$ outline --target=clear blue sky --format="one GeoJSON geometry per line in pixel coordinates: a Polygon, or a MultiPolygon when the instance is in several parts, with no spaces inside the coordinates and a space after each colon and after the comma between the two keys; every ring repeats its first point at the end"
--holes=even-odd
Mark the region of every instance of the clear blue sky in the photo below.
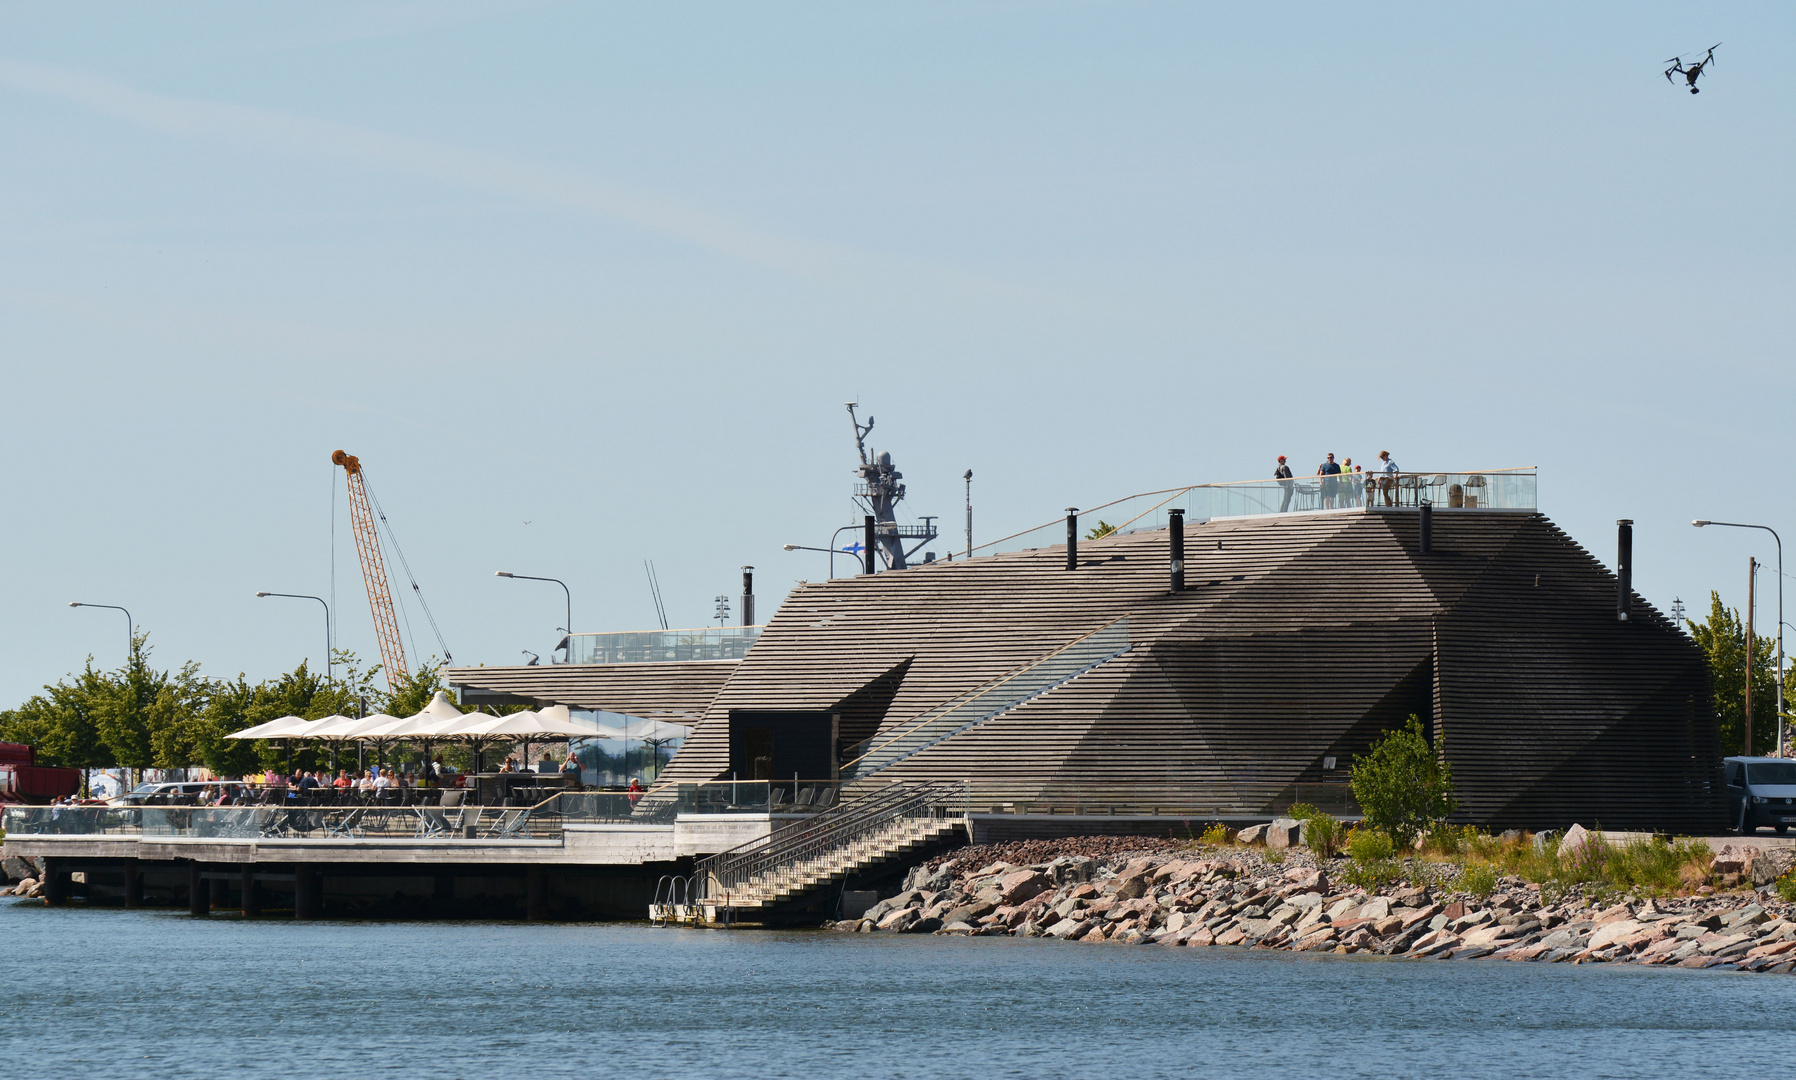
{"type": "Polygon", "coordinates": [[[360,454],[459,662],[509,663],[552,646],[563,608],[555,586],[493,579],[495,568],[567,579],[579,630],[642,629],[654,621],[641,561],[656,560],[674,625],[699,625],[754,563],[764,614],[796,579],[823,577],[823,556],[780,551],[782,542],[820,545],[847,516],[853,452],[843,401],[862,400],[910,482],[909,512],[959,515],[962,471],[974,469],[979,536],[988,539],[1133,490],[1267,475],[1278,452],[1306,469],[1330,450],[1364,460],[1388,448],[1407,469],[1540,465],[1543,510],[1608,562],[1616,517],[1638,520],[1636,585],[1653,603],[1743,601],[1746,555],[1773,556],[1770,539],[1688,527],[1696,515],[1792,526],[1781,447],[1792,404],[1792,141],[1796,136],[1796,9],[1786,4],[1288,5],[961,3],[941,4],[0,4],[0,352],[6,391],[0,706],[81,665],[122,659],[123,617],[65,607],[73,599],[128,605],[166,665],[196,658],[210,675],[265,677],[323,651],[317,611],[252,593],[331,590],[330,499],[339,504],[335,593],[342,646],[377,655],[329,452],[360,454]],[[1662,60],[1722,41],[1717,66],[1696,98],[1665,83],[1662,60]]]}

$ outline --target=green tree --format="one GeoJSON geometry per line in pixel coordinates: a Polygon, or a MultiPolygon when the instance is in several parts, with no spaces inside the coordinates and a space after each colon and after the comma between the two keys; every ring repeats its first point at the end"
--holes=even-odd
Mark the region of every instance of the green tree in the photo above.
{"type": "Polygon", "coordinates": [[[433,658],[419,667],[417,671],[399,680],[397,684],[385,698],[383,710],[396,717],[406,717],[421,711],[432,699],[437,690],[444,688],[440,680],[441,662],[433,658]]]}
{"type": "MultiPolygon", "coordinates": [[[[1775,636],[1753,634],[1753,745],[1750,750],[1744,745],[1745,719],[1745,660],[1747,651],[1745,625],[1738,610],[1724,607],[1717,593],[1712,592],[1710,617],[1703,623],[1688,621],[1689,632],[1706,657],[1719,724],[1721,743],[1724,754],[1769,754],[1776,745],[1776,729],[1772,720],[1775,709],[1775,636]]],[[[1786,698],[1795,697],[1793,687],[1786,676],[1786,698]]]]}
{"type": "Polygon", "coordinates": [[[44,693],[32,697],[15,709],[0,713],[0,739],[34,746],[40,763],[90,770],[115,764],[109,750],[99,737],[96,716],[98,704],[113,692],[106,673],[95,671],[90,656],[81,675],[44,688],[44,693]]]}
{"type": "Polygon", "coordinates": [[[1450,766],[1429,746],[1419,718],[1412,713],[1405,728],[1392,730],[1373,743],[1368,754],[1355,757],[1350,777],[1350,787],[1370,826],[1388,835],[1405,849],[1413,845],[1416,838],[1447,818],[1457,806],[1453,796],[1450,766]]]}
{"type": "Polygon", "coordinates": [[[1095,527],[1089,530],[1084,538],[1089,541],[1103,538],[1116,532],[1118,527],[1110,524],[1100,519],[1095,527]]]}

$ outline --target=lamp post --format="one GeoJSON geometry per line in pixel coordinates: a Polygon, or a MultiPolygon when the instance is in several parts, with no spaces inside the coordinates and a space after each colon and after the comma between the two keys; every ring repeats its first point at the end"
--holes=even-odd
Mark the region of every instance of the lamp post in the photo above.
{"type": "MultiPolygon", "coordinates": [[[[81,602],[70,602],[69,607],[74,608],[86,607],[118,610],[125,613],[127,619],[128,645],[125,663],[128,667],[135,652],[135,637],[134,622],[128,610],[122,606],[81,602]]],[[[127,789],[124,765],[119,765],[119,794],[123,795],[127,789]]],[[[83,797],[91,793],[88,771],[83,768],[83,797]]]]}
{"type": "Polygon", "coordinates": [[[323,606],[325,614],[326,636],[327,681],[334,681],[333,674],[331,619],[330,610],[327,602],[323,598],[306,594],[291,594],[263,591],[255,592],[257,598],[275,597],[309,599],[317,601],[323,606]]]}
{"type": "MultiPolygon", "coordinates": [[[[1699,528],[1711,525],[1755,529],[1759,529],[1771,533],[1777,546],[1779,583],[1778,588],[1779,621],[1777,639],[1776,677],[1774,681],[1777,740],[1776,745],[1776,755],[1783,758],[1785,750],[1784,726],[1785,722],[1783,629],[1783,574],[1780,535],[1771,527],[1762,525],[1697,519],[1692,522],[1693,526],[1699,528]]],[[[1749,639],[1746,644],[1749,651],[1754,646],[1749,639]]],[[[1750,756],[1750,746],[1745,749],[1750,756]]]]}
{"type": "MultiPolygon", "coordinates": [[[[830,555],[830,578],[834,578],[834,557],[842,550],[853,554],[855,549],[838,549],[834,547],[823,549],[803,545],[791,544],[785,544],[782,549],[788,551],[800,550],[826,553],[830,555]]],[[[838,528],[832,535],[831,542],[833,546],[841,532],[850,529],[861,529],[861,525],[849,525],[838,528]]]]}
{"type": "Polygon", "coordinates": [[[565,583],[558,579],[550,577],[541,577],[517,574],[504,571],[495,571],[495,576],[509,579],[532,580],[556,583],[563,588],[567,603],[566,614],[567,621],[565,629],[568,636],[567,659],[571,662],[572,643],[571,592],[565,583]]]}
{"type": "Polygon", "coordinates": [[[128,627],[128,639],[127,664],[135,650],[134,623],[127,609],[117,605],[88,603],[84,602],[70,602],[69,607],[74,608],[86,607],[118,610],[126,614],[128,627]]]}

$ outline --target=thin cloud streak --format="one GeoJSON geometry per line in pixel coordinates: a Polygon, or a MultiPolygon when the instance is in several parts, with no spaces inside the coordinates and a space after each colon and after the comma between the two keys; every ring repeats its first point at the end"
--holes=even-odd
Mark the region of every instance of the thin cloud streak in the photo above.
{"type": "Polygon", "coordinates": [[[618,221],[741,261],[808,277],[826,278],[865,260],[849,252],[761,231],[663,196],[606,185],[553,169],[528,165],[497,155],[348,125],[250,107],[151,93],[82,72],[0,59],[0,86],[60,100],[148,129],[189,139],[214,139],[286,153],[329,158],[435,180],[500,191],[618,221]]]}

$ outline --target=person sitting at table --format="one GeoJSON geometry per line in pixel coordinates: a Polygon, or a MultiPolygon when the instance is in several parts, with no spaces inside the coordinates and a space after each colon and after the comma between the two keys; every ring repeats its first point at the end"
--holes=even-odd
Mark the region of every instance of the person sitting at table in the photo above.
{"type": "Polygon", "coordinates": [[[373,778],[372,787],[376,792],[384,791],[390,789],[394,784],[390,771],[381,771],[373,778]]]}
{"type": "Polygon", "coordinates": [[[515,758],[511,757],[507,757],[499,771],[502,773],[512,773],[517,771],[517,766],[515,758]]]}
{"type": "Polygon", "coordinates": [[[353,783],[346,770],[339,770],[337,777],[333,783],[334,787],[341,792],[349,789],[353,783]]]}

